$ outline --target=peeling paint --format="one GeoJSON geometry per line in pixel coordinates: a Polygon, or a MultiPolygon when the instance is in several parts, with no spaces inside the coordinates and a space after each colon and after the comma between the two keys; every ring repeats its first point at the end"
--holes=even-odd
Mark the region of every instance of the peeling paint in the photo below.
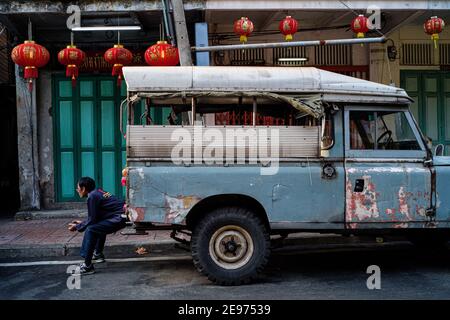
{"type": "Polygon", "coordinates": [[[364,188],[362,192],[354,192],[353,187],[351,181],[347,178],[346,193],[347,198],[346,207],[346,215],[347,221],[353,221],[357,220],[361,221],[369,219],[375,219],[379,217],[379,211],[377,201],[377,196],[378,194],[375,189],[375,185],[371,181],[371,176],[363,175],[364,183],[364,188]]]}
{"type": "Polygon", "coordinates": [[[143,168],[137,168],[137,171],[141,179],[144,180],[145,177],[143,168]]]}
{"type": "Polygon", "coordinates": [[[436,228],[438,227],[438,223],[437,222],[430,221],[428,222],[427,222],[424,224],[424,228],[436,228]]]}
{"type": "Polygon", "coordinates": [[[408,228],[409,226],[409,224],[407,223],[401,223],[393,225],[393,228],[399,229],[408,228]]]}
{"type": "Polygon", "coordinates": [[[145,212],[145,208],[135,207],[137,208],[129,207],[128,206],[128,210],[130,213],[130,217],[131,221],[136,222],[144,221],[145,212]]]}
{"type": "Polygon", "coordinates": [[[398,192],[399,208],[399,213],[405,215],[408,220],[412,220],[409,214],[409,207],[407,202],[407,198],[408,196],[404,189],[403,185],[399,190],[398,192]]]}
{"type": "Polygon", "coordinates": [[[396,209],[394,208],[387,208],[385,211],[386,215],[389,216],[392,221],[395,221],[396,209]]]}
{"type": "Polygon", "coordinates": [[[424,221],[428,218],[427,214],[431,199],[430,174],[427,168],[423,168],[418,165],[409,167],[401,166],[384,167],[380,166],[375,168],[368,166],[364,166],[346,169],[347,176],[346,177],[346,222],[360,221],[369,222],[395,222],[402,223],[416,221],[424,221]],[[364,186],[360,192],[354,192],[355,184],[358,179],[364,179],[364,186]]]}
{"type": "MultiPolygon", "coordinates": [[[[411,173],[415,171],[415,169],[414,168],[400,167],[376,167],[374,168],[368,168],[364,169],[364,173],[411,173]]],[[[355,168],[348,168],[347,171],[348,174],[352,174],[359,173],[361,169],[355,168]]]]}
{"type": "Polygon", "coordinates": [[[165,206],[166,210],[165,223],[182,223],[193,206],[199,202],[201,198],[194,196],[182,196],[172,197],[165,194],[165,206]]]}

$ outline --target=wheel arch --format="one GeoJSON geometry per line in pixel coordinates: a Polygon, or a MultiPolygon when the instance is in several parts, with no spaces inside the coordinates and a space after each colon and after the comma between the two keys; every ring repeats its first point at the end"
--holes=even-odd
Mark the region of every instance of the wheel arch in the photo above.
{"type": "Polygon", "coordinates": [[[208,213],[215,209],[225,207],[241,207],[249,209],[259,217],[267,227],[267,230],[270,230],[270,226],[267,213],[262,204],[251,196],[240,194],[222,194],[220,195],[214,195],[203,199],[197,203],[191,209],[186,217],[186,224],[188,228],[192,230],[193,228],[200,219],[208,213]]]}

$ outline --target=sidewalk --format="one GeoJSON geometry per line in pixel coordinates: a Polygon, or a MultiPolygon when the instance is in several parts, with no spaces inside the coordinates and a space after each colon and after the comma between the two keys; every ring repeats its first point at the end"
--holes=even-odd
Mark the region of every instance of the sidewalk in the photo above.
{"type": "MultiPolygon", "coordinates": [[[[69,212],[63,210],[56,212],[42,212],[27,216],[26,220],[8,219],[0,219],[0,260],[15,259],[47,258],[52,257],[78,256],[83,238],[83,233],[67,231],[67,225],[78,216],[83,216],[83,213],[76,212],[76,216],[71,217],[69,212]]],[[[161,255],[167,255],[181,253],[187,254],[181,249],[176,247],[177,242],[170,238],[170,231],[148,231],[146,235],[122,235],[122,231],[133,231],[132,227],[128,227],[116,233],[108,236],[105,251],[105,255],[120,257],[136,257],[143,256],[137,253],[137,249],[145,249],[144,256],[161,255]]],[[[283,243],[291,245],[312,246],[325,246],[342,245],[375,244],[375,238],[345,237],[335,234],[298,233],[290,235],[283,243]]]]}
{"type": "MultiPolygon", "coordinates": [[[[23,258],[35,258],[65,256],[75,256],[79,255],[79,251],[83,237],[83,233],[77,232],[71,232],[67,230],[67,226],[74,218],[66,218],[64,219],[47,219],[22,221],[4,220],[0,220],[0,259],[23,258]]],[[[143,247],[149,252],[157,250],[171,249],[176,242],[170,238],[170,231],[148,231],[148,235],[122,235],[120,231],[107,237],[105,253],[114,254],[139,255],[135,252],[137,248],[143,247]]]]}

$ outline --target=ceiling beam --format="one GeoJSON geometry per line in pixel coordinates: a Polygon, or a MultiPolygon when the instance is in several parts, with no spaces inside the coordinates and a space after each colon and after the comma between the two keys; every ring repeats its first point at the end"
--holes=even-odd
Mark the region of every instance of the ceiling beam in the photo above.
{"type": "Polygon", "coordinates": [[[367,0],[351,1],[305,1],[283,0],[274,0],[270,1],[258,0],[208,0],[206,3],[206,10],[342,10],[347,8],[343,3],[355,10],[366,10],[369,4],[382,8],[382,10],[450,10],[450,1],[443,0],[439,1],[420,1],[380,0],[371,0],[369,3],[367,0]]]}
{"type": "Polygon", "coordinates": [[[400,28],[415,20],[417,18],[424,14],[427,11],[423,10],[419,10],[412,14],[408,17],[405,19],[400,20],[400,21],[392,26],[391,26],[389,30],[384,32],[384,35],[387,37],[395,31],[400,28]]]}
{"type": "Polygon", "coordinates": [[[268,13],[262,22],[257,25],[255,25],[255,31],[260,32],[260,31],[264,31],[273,21],[277,21],[281,15],[282,15],[283,11],[276,11],[275,13],[271,12],[268,13]]]}
{"type": "Polygon", "coordinates": [[[353,12],[349,10],[344,13],[340,15],[332,15],[332,16],[325,19],[319,23],[322,26],[328,26],[332,25],[337,22],[347,17],[347,16],[351,16],[349,19],[348,23],[350,27],[351,18],[355,17],[353,12]]]}
{"type": "Polygon", "coordinates": [[[20,38],[24,38],[24,34],[22,34],[10,20],[6,15],[0,14],[0,23],[4,25],[12,36],[16,36],[20,38]]]}
{"type": "MultiPolygon", "coordinates": [[[[77,4],[83,13],[92,12],[117,12],[140,11],[158,11],[162,10],[162,5],[160,0],[135,0],[121,1],[117,0],[111,1],[85,0],[83,1],[78,1],[77,4]]],[[[26,14],[49,13],[59,13],[66,12],[67,7],[72,4],[65,1],[29,1],[4,1],[0,2],[0,12],[3,14],[26,14]]],[[[205,0],[193,0],[191,1],[185,1],[184,6],[186,10],[205,10],[205,0]]]]}

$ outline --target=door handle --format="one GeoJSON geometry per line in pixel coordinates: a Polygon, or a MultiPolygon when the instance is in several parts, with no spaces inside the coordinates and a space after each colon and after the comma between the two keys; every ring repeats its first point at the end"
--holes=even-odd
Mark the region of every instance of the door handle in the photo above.
{"type": "Polygon", "coordinates": [[[355,183],[354,192],[362,192],[364,189],[364,183],[365,185],[364,179],[356,179],[355,183]]]}

